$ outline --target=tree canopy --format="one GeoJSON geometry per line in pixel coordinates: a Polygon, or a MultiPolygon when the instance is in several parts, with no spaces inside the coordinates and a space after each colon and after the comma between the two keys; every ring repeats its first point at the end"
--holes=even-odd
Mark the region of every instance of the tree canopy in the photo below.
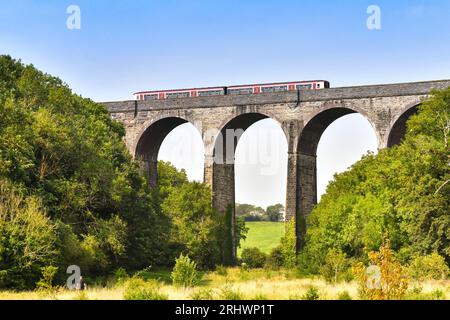
{"type": "Polygon", "coordinates": [[[145,176],[131,157],[123,141],[124,127],[111,118],[104,106],[74,94],[62,81],[8,56],[0,56],[0,190],[0,287],[32,287],[39,278],[40,268],[51,264],[59,268],[60,277],[64,277],[68,265],[79,265],[83,273],[92,276],[106,274],[119,266],[134,270],[148,266],[171,265],[182,250],[197,257],[205,264],[217,248],[217,237],[212,236],[218,226],[213,221],[215,214],[212,209],[210,191],[202,184],[188,182],[185,173],[168,164],[160,165],[159,184],[157,190],[151,190],[145,176]]]}
{"type": "Polygon", "coordinates": [[[407,124],[407,133],[403,142],[398,146],[380,151],[377,155],[367,154],[349,170],[336,176],[330,184],[320,202],[309,216],[305,247],[302,251],[300,259],[303,267],[317,271],[330,249],[342,250],[348,257],[363,258],[368,250],[378,250],[386,234],[392,246],[402,260],[406,262],[416,255],[422,255],[437,252],[450,263],[450,156],[449,141],[450,119],[450,88],[440,91],[434,91],[431,98],[420,105],[418,114],[411,117],[407,124]]]}

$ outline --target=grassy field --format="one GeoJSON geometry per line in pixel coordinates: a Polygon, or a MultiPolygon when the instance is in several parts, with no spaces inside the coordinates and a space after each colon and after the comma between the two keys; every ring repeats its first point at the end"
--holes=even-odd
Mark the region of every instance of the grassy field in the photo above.
{"type": "MultiPolygon", "coordinates": [[[[208,272],[204,274],[200,285],[194,288],[184,288],[174,287],[169,280],[169,271],[154,273],[161,281],[160,292],[166,295],[171,300],[190,300],[207,299],[241,300],[254,299],[263,300],[267,299],[282,300],[303,300],[306,292],[312,287],[317,288],[320,300],[337,300],[345,291],[352,300],[359,300],[357,282],[344,282],[336,284],[330,284],[319,278],[301,278],[293,271],[280,270],[276,271],[262,269],[258,270],[244,270],[237,268],[229,268],[216,272],[208,272]]],[[[61,288],[52,292],[29,291],[23,292],[0,292],[0,299],[19,300],[23,299],[32,300],[81,300],[121,300],[125,289],[123,284],[116,284],[112,281],[109,285],[102,287],[94,287],[81,293],[66,290],[61,288]]],[[[404,298],[417,300],[434,299],[450,299],[450,280],[443,281],[428,281],[420,283],[410,283],[410,293],[404,298]]],[[[149,278],[155,278],[151,274],[149,278]]]]}
{"type": "Polygon", "coordinates": [[[266,253],[270,253],[270,251],[280,243],[280,240],[284,234],[285,226],[283,222],[246,222],[246,225],[249,229],[246,240],[242,243],[241,247],[238,251],[239,255],[243,248],[256,247],[266,253]]]}
{"type": "MultiPolygon", "coordinates": [[[[193,288],[180,288],[172,285],[170,270],[157,270],[145,272],[144,278],[148,281],[158,281],[160,285],[159,292],[171,300],[211,300],[215,299],[228,300],[300,300],[305,299],[307,292],[312,288],[317,289],[319,300],[337,300],[343,297],[355,300],[360,299],[358,292],[358,284],[354,281],[331,284],[318,277],[303,277],[295,270],[277,270],[259,269],[247,270],[240,268],[222,268],[215,271],[204,272],[199,285],[193,288]]],[[[0,300],[118,300],[124,299],[125,285],[117,282],[112,279],[102,285],[90,285],[89,289],[80,293],[61,288],[50,291],[41,291],[37,290],[21,292],[6,291],[0,292],[0,300]]],[[[243,247],[257,247],[267,253],[278,244],[284,233],[284,224],[271,222],[251,222],[247,224],[250,230],[243,247]]],[[[411,282],[405,300],[450,300],[450,280],[437,281],[411,282]]]]}

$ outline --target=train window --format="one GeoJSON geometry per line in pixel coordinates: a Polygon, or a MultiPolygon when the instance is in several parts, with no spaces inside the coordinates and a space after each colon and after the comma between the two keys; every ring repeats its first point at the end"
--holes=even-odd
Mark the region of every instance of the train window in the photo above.
{"type": "Polygon", "coordinates": [[[321,86],[321,84],[317,84],[317,88],[320,88],[321,86]]]}
{"type": "Polygon", "coordinates": [[[183,98],[190,97],[190,93],[188,92],[170,92],[165,94],[167,99],[176,98],[183,98]]]}
{"type": "Polygon", "coordinates": [[[216,90],[200,91],[198,92],[198,96],[211,96],[220,95],[224,95],[224,91],[223,89],[221,90],[216,90]]]}
{"type": "Polygon", "coordinates": [[[286,86],[274,86],[272,87],[262,87],[261,90],[263,93],[278,92],[287,91],[288,89],[288,87],[286,86]]]}
{"type": "Polygon", "coordinates": [[[238,88],[234,89],[228,89],[227,93],[231,95],[238,94],[252,94],[253,92],[253,88],[238,88]]]}
{"type": "Polygon", "coordinates": [[[144,100],[154,100],[158,99],[158,95],[156,94],[148,94],[144,96],[144,100]]]}
{"type": "Polygon", "coordinates": [[[301,85],[297,85],[296,88],[298,90],[307,90],[312,89],[312,84],[299,84],[301,85]]]}

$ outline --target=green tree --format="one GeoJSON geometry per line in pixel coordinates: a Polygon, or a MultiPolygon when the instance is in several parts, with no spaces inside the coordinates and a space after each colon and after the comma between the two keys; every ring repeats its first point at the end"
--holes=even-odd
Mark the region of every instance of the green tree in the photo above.
{"type": "MultiPolygon", "coordinates": [[[[52,249],[58,252],[54,262],[62,274],[68,263],[83,265],[83,271],[93,273],[107,272],[121,265],[131,269],[153,264],[166,255],[166,248],[160,244],[166,242],[165,221],[148,186],[148,182],[130,156],[123,140],[125,131],[122,125],[112,119],[104,106],[74,94],[61,80],[41,72],[30,65],[26,66],[8,56],[0,56],[0,177],[6,177],[13,186],[23,190],[23,197],[34,200],[50,220],[56,239],[52,249]]],[[[31,262],[33,267],[22,271],[22,279],[33,277],[41,266],[41,262],[31,262]]],[[[11,244],[3,243],[2,252],[15,251],[11,244]]]]}
{"type": "Polygon", "coordinates": [[[242,217],[243,217],[245,221],[263,221],[268,220],[266,211],[263,208],[256,206],[248,204],[236,204],[235,207],[235,214],[237,218],[242,217]]]}
{"type": "Polygon", "coordinates": [[[35,282],[39,279],[41,268],[52,263],[57,256],[57,252],[54,245],[56,241],[55,226],[49,218],[45,211],[40,200],[35,197],[27,197],[23,195],[21,191],[14,187],[11,183],[4,179],[0,179],[0,287],[14,287],[20,289],[28,288],[34,286],[35,282]]]}
{"type": "Polygon", "coordinates": [[[282,220],[284,211],[284,206],[281,204],[278,204],[274,205],[267,207],[266,211],[269,221],[277,222],[282,220]]]}
{"type": "Polygon", "coordinates": [[[306,245],[300,257],[301,265],[313,272],[318,272],[330,249],[341,250],[346,256],[366,260],[368,251],[377,251],[382,243],[384,233],[388,234],[391,249],[406,263],[415,255],[424,255],[436,252],[445,258],[448,264],[450,260],[450,217],[448,209],[450,205],[450,149],[448,143],[450,111],[450,88],[439,91],[434,91],[430,99],[422,103],[418,114],[411,117],[407,124],[408,128],[404,141],[398,146],[380,151],[377,155],[369,154],[364,157],[346,172],[337,175],[329,185],[326,193],[308,218],[308,228],[306,238],[306,245]]]}
{"type": "Polygon", "coordinates": [[[220,219],[217,212],[213,209],[211,200],[212,196],[209,187],[204,184],[196,182],[186,182],[176,188],[176,192],[171,192],[161,205],[163,213],[169,217],[171,222],[170,239],[171,242],[178,245],[186,255],[188,255],[202,267],[212,267],[219,263],[220,259],[219,245],[220,219]]]}

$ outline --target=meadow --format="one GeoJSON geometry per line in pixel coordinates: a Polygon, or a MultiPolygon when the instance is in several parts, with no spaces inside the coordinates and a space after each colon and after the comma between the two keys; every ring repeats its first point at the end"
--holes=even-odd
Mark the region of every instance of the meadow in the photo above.
{"type": "Polygon", "coordinates": [[[246,240],[241,242],[241,247],[238,251],[238,256],[243,248],[251,248],[256,247],[260,249],[263,253],[269,254],[272,249],[278,245],[285,232],[285,224],[282,222],[246,222],[246,225],[249,229],[246,240]]]}
{"type": "MultiPolygon", "coordinates": [[[[278,270],[264,269],[247,269],[240,267],[227,268],[220,267],[216,270],[201,273],[201,282],[193,288],[181,288],[172,284],[171,270],[147,270],[139,272],[139,276],[149,283],[158,283],[158,292],[170,300],[323,300],[360,300],[357,281],[333,283],[326,282],[322,277],[303,277],[296,268],[291,270],[283,269],[278,270]]],[[[10,291],[0,292],[0,300],[122,300],[126,291],[126,280],[111,276],[107,279],[87,280],[88,290],[80,292],[67,290],[61,287],[57,287],[51,290],[38,290],[18,292],[10,291]]],[[[278,244],[284,233],[284,224],[273,222],[248,222],[249,232],[243,247],[257,247],[267,253],[278,244]]],[[[405,299],[410,300],[450,300],[450,280],[430,280],[421,282],[411,282],[405,299]]]]}
{"type": "MultiPolygon", "coordinates": [[[[344,282],[336,284],[331,284],[319,278],[302,278],[293,271],[281,270],[276,271],[263,269],[245,270],[238,268],[225,268],[218,271],[204,273],[200,284],[193,288],[184,288],[176,287],[171,284],[169,271],[148,272],[145,277],[150,281],[156,278],[160,281],[160,293],[166,295],[169,300],[212,300],[216,299],[225,300],[263,300],[270,299],[277,300],[337,300],[350,299],[355,300],[359,299],[357,282],[344,282]],[[317,294],[313,299],[308,294],[313,287],[317,294]]],[[[85,291],[79,292],[58,288],[51,291],[36,291],[15,292],[9,291],[0,292],[0,301],[5,299],[12,300],[122,300],[125,289],[125,284],[112,280],[104,286],[92,286],[85,291]]],[[[435,299],[446,300],[450,299],[450,280],[430,281],[418,283],[411,283],[405,299],[418,300],[435,299]]]]}

